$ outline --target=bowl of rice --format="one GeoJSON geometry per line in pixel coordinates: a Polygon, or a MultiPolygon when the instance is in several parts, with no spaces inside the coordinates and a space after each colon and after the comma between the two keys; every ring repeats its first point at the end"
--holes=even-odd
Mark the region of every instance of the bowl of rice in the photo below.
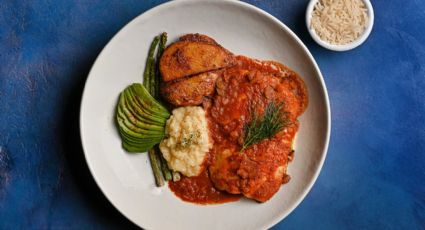
{"type": "Polygon", "coordinates": [[[346,51],[355,48],[363,43],[368,37],[372,30],[374,19],[374,14],[371,2],[368,0],[311,0],[307,8],[306,15],[306,22],[309,33],[316,42],[323,47],[335,51],[346,51]]]}

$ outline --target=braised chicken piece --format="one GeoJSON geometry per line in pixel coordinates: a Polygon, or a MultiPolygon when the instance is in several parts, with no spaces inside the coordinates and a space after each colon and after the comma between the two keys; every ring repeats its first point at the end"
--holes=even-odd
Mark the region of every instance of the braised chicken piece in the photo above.
{"type": "Polygon", "coordinates": [[[308,102],[306,88],[301,78],[295,73],[282,65],[271,62],[263,62],[241,56],[237,57],[238,65],[227,69],[223,72],[222,77],[218,78],[216,84],[216,92],[208,111],[214,143],[211,153],[212,159],[209,168],[210,177],[216,188],[235,194],[242,194],[247,197],[263,202],[271,198],[279,189],[282,183],[287,182],[289,178],[286,174],[287,165],[292,158],[292,143],[298,128],[297,118],[305,109],[308,102]],[[264,114],[264,110],[270,102],[284,102],[283,112],[287,114],[289,125],[273,137],[253,145],[241,152],[241,145],[244,139],[244,127],[251,118],[253,110],[260,114],[264,114]]]}

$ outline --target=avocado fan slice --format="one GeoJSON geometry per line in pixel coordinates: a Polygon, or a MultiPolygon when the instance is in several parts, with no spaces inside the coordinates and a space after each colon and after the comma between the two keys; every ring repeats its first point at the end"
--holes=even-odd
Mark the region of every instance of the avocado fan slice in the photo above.
{"type": "Polygon", "coordinates": [[[142,106],[138,103],[138,101],[132,98],[131,91],[123,91],[122,96],[124,101],[124,105],[123,103],[122,107],[126,108],[129,112],[138,117],[140,121],[145,121],[148,123],[163,125],[167,118],[162,117],[157,115],[153,115],[144,111],[142,106]]]}
{"type": "Polygon", "coordinates": [[[153,125],[161,126],[161,127],[165,125],[166,120],[165,118],[152,116],[144,112],[135,104],[131,101],[126,99],[128,98],[126,96],[123,92],[122,98],[123,96],[123,104],[120,105],[121,109],[122,112],[128,116],[130,116],[130,115],[134,117],[139,121],[145,123],[153,125]]]}
{"type": "Polygon", "coordinates": [[[136,96],[136,94],[133,90],[129,89],[130,90],[125,91],[125,94],[127,101],[131,101],[134,106],[134,108],[144,115],[147,116],[155,118],[164,119],[166,120],[170,115],[169,113],[159,113],[151,110],[147,108],[146,100],[144,100],[141,98],[136,96]]]}
{"type": "Polygon", "coordinates": [[[127,134],[134,137],[141,138],[157,137],[158,136],[164,135],[163,133],[156,131],[150,131],[142,132],[141,133],[139,129],[137,133],[136,130],[132,130],[127,127],[123,119],[119,117],[117,117],[117,121],[121,129],[127,134]]]}
{"type": "Polygon", "coordinates": [[[135,97],[146,110],[150,111],[154,114],[162,115],[163,117],[167,117],[170,115],[166,108],[164,107],[151,96],[144,86],[138,83],[135,83],[131,85],[129,89],[133,92],[135,97]]]}
{"type": "Polygon", "coordinates": [[[166,108],[152,97],[143,85],[136,83],[127,87],[120,95],[115,114],[119,130],[120,135],[122,139],[122,145],[125,150],[129,152],[146,152],[161,141],[165,135],[165,124],[170,115],[166,108]]]}
{"type": "Polygon", "coordinates": [[[135,129],[142,129],[146,131],[159,131],[163,132],[164,130],[164,126],[163,126],[148,124],[142,121],[139,121],[137,117],[133,116],[133,114],[125,114],[122,110],[120,106],[118,106],[117,109],[117,115],[126,121],[132,123],[128,125],[126,126],[131,129],[133,128],[129,126],[129,125],[134,126],[135,126],[135,129]]]}
{"type": "Polygon", "coordinates": [[[164,135],[153,136],[140,138],[141,137],[135,137],[130,135],[120,128],[120,132],[121,136],[130,142],[135,143],[133,144],[138,144],[142,142],[160,142],[164,136],[164,135]]]}
{"type": "Polygon", "coordinates": [[[144,109],[143,105],[141,105],[130,90],[124,92],[124,95],[126,106],[129,110],[131,113],[131,111],[138,115],[140,117],[155,121],[156,122],[161,124],[164,125],[169,116],[169,115],[165,117],[162,115],[156,114],[144,109]]]}
{"type": "Polygon", "coordinates": [[[122,145],[125,150],[130,153],[135,153],[146,152],[154,146],[155,144],[150,145],[141,147],[130,145],[128,143],[124,142],[123,141],[122,145]]]}

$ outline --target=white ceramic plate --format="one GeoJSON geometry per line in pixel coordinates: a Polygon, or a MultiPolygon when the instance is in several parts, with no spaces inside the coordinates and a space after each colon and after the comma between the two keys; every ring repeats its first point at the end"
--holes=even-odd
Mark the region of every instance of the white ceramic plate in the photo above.
{"type": "Polygon", "coordinates": [[[90,73],[85,86],[80,113],[80,128],[83,147],[88,165],[98,185],[113,205],[125,216],[139,226],[148,229],[265,229],[277,223],[291,212],[303,199],[311,188],[319,173],[325,158],[330,134],[330,112],[328,98],[324,82],[317,64],[307,49],[294,33],[274,17],[259,9],[243,2],[206,0],[206,1],[188,0],[190,1],[173,1],[154,8],[144,13],[129,23],[111,40],[98,57],[90,73]],[[301,125],[296,141],[295,159],[290,165],[288,170],[292,178],[269,202],[261,204],[245,199],[231,203],[204,206],[183,202],[172,194],[167,186],[156,189],[147,154],[127,154],[121,147],[121,141],[114,122],[115,107],[119,94],[125,87],[134,82],[141,82],[147,51],[153,37],[163,31],[168,32],[170,43],[183,34],[197,32],[211,36],[232,52],[260,59],[276,60],[284,63],[299,73],[304,79],[308,87],[310,104],[307,110],[300,119],[301,125]]]}

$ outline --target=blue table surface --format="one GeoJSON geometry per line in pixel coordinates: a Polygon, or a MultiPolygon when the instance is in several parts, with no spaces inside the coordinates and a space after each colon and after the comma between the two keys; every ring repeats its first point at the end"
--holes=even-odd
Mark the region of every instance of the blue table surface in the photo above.
{"type": "MultiPolygon", "coordinates": [[[[339,53],[328,51],[315,44],[307,32],[304,22],[307,0],[268,1],[252,0],[248,2],[269,12],[290,27],[309,48],[320,66],[329,92],[332,114],[332,132],[328,155],[320,175],[312,190],[295,211],[273,229],[425,229],[425,0],[374,0],[375,24],[372,33],[366,43],[352,51],[339,53]]],[[[94,182],[85,162],[79,136],[78,120],[80,99],[88,72],[98,54],[111,37],[130,20],[163,1],[124,1],[120,0],[102,1],[55,0],[25,1],[2,0],[0,7],[0,229],[132,229],[136,227],[112,207],[94,182]]]]}

